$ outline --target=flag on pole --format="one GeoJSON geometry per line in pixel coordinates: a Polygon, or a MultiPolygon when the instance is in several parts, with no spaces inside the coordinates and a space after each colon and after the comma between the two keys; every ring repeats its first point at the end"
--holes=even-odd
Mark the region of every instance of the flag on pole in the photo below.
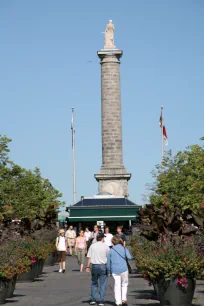
{"type": "Polygon", "coordinates": [[[162,131],[165,142],[165,145],[168,145],[168,139],[166,129],[163,118],[162,113],[161,111],[161,114],[159,122],[160,126],[163,130],[164,131],[162,131]]]}

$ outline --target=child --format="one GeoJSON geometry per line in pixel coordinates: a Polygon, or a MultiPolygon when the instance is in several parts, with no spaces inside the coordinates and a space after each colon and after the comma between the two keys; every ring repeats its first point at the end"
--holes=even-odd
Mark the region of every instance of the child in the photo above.
{"type": "Polygon", "coordinates": [[[56,247],[58,252],[59,262],[59,272],[65,273],[65,264],[66,260],[67,246],[67,241],[65,237],[65,233],[64,229],[60,229],[59,233],[59,237],[56,238],[56,247]]]}

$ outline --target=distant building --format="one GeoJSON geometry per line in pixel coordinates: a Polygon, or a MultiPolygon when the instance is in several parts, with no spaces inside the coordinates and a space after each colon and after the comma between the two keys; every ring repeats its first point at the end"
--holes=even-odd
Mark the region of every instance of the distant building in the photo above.
{"type": "Polygon", "coordinates": [[[97,195],[92,197],[82,197],[80,201],[73,206],[67,207],[67,211],[69,211],[69,223],[75,224],[79,226],[91,226],[91,227],[95,224],[102,226],[102,228],[106,225],[115,228],[118,224],[123,225],[127,230],[133,224],[137,222],[138,212],[140,207],[125,197],[117,197],[113,195],[106,193],[101,193],[97,195]]]}

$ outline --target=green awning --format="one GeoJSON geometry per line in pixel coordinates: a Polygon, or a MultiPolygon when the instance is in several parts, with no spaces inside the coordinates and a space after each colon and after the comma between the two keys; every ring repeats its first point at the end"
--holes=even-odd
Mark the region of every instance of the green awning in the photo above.
{"type": "Polygon", "coordinates": [[[135,221],[136,219],[136,217],[135,216],[131,216],[127,218],[128,217],[117,216],[119,217],[109,217],[111,218],[106,217],[102,218],[103,217],[94,216],[93,217],[89,217],[85,218],[81,217],[76,218],[70,217],[69,220],[73,222],[79,222],[84,221],[82,222],[91,221],[125,221],[130,220],[135,221]]]}
{"type": "Polygon", "coordinates": [[[139,209],[136,205],[135,207],[131,206],[127,207],[128,206],[124,207],[97,207],[93,208],[87,207],[70,207],[70,213],[69,220],[73,222],[90,221],[123,221],[130,220],[134,221],[138,215],[138,211],[139,209]]]}

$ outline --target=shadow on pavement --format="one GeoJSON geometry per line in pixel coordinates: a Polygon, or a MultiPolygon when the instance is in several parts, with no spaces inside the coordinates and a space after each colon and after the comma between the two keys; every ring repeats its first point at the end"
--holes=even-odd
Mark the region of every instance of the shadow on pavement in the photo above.
{"type": "Polygon", "coordinates": [[[73,269],[72,272],[80,272],[80,270],[78,269],[73,269]]]}
{"type": "Polygon", "coordinates": [[[129,296],[135,296],[136,299],[143,299],[150,300],[148,299],[154,300],[158,300],[158,299],[155,294],[154,291],[155,290],[141,290],[137,289],[139,290],[130,291],[129,296]]]}
{"type": "Polygon", "coordinates": [[[43,282],[45,280],[41,278],[36,278],[35,277],[34,282],[43,282]]]}
{"type": "MultiPolygon", "coordinates": [[[[146,304],[142,303],[144,304],[140,304],[136,303],[138,304],[131,304],[134,306],[142,306],[146,305],[151,306],[157,306],[160,304],[158,303],[150,303],[146,304]]],[[[195,304],[195,306],[196,306],[196,305],[195,304]]]]}
{"type": "Polygon", "coordinates": [[[143,290],[137,289],[139,290],[131,290],[130,293],[136,293],[141,294],[139,293],[152,294],[153,295],[154,294],[154,290],[149,289],[151,290],[143,290]]]}
{"type": "Polygon", "coordinates": [[[131,274],[130,273],[129,278],[142,278],[144,277],[140,274],[131,274]]]}
{"type": "MultiPolygon", "coordinates": [[[[104,303],[106,305],[111,305],[115,306],[115,302],[110,301],[106,301],[106,299],[104,303]]],[[[84,300],[86,301],[82,301],[82,304],[89,304],[90,300],[84,300]]]]}

